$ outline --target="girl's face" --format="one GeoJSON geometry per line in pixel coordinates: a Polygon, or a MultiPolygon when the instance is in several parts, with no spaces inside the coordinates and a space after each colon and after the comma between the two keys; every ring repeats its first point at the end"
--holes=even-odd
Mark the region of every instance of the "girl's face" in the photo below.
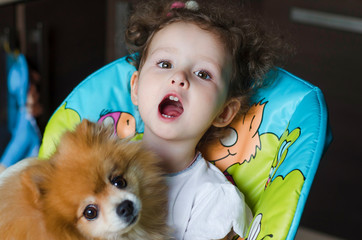
{"type": "Polygon", "coordinates": [[[193,139],[198,142],[217,117],[223,112],[228,90],[228,82],[231,72],[231,57],[217,37],[212,33],[202,29],[193,23],[177,22],[169,25],[157,32],[150,43],[146,59],[139,73],[135,73],[131,82],[132,86],[132,99],[134,104],[138,105],[141,116],[145,124],[145,136],[150,134],[168,140],[178,140],[193,139]]]}

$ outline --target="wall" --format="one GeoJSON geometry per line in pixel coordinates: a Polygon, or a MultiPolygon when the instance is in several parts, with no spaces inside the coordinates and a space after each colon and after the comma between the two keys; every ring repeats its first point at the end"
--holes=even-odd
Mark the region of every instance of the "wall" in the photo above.
{"type": "Polygon", "coordinates": [[[105,36],[106,6],[105,1],[94,1],[80,0],[74,1],[70,0],[54,1],[39,0],[29,2],[26,7],[27,29],[35,28],[40,21],[48,31],[48,46],[49,72],[50,112],[53,112],[55,109],[77,84],[88,75],[100,67],[105,64],[105,36]]]}

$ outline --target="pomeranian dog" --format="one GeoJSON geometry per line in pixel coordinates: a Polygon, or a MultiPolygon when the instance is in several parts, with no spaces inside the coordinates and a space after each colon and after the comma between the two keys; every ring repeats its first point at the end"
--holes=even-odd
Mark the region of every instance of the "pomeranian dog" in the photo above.
{"type": "Polygon", "coordinates": [[[56,151],[48,160],[29,159],[23,161],[2,173],[0,180],[0,239],[5,240],[50,240],[85,239],[90,240],[143,239],[169,239],[169,231],[167,225],[167,189],[162,171],[158,166],[158,159],[151,153],[142,148],[141,143],[121,140],[114,136],[112,130],[83,119],[74,131],[66,132],[61,139],[56,151]]]}

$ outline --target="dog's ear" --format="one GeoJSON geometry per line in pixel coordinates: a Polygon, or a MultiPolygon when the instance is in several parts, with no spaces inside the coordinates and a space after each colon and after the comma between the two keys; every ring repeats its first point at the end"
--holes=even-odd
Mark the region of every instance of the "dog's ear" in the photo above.
{"type": "MultiPolygon", "coordinates": [[[[50,175],[49,172],[49,168],[48,164],[40,164],[35,166],[31,166],[22,172],[20,176],[21,182],[25,192],[28,199],[34,206],[35,207],[39,206],[39,204],[41,204],[42,195],[44,195],[46,191],[45,187],[44,189],[44,184],[47,180],[50,175]]],[[[37,161],[41,161],[43,160],[39,160],[37,161]]]]}
{"type": "Polygon", "coordinates": [[[93,123],[90,121],[86,119],[84,119],[76,126],[75,131],[76,132],[81,134],[83,135],[85,135],[90,131],[88,130],[94,128],[95,123],[93,123]]]}
{"type": "Polygon", "coordinates": [[[106,137],[106,138],[110,138],[117,137],[116,133],[115,133],[113,125],[106,125],[99,123],[95,123],[90,121],[86,119],[83,119],[77,126],[75,130],[75,134],[77,135],[81,135],[86,136],[87,139],[92,139],[98,136],[102,135],[106,137]]]}

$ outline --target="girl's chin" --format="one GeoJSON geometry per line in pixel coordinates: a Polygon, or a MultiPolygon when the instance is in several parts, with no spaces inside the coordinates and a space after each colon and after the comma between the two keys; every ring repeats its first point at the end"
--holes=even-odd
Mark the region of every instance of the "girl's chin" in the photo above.
{"type": "Polygon", "coordinates": [[[158,140],[163,141],[176,141],[183,139],[183,135],[182,137],[184,131],[182,131],[176,130],[179,128],[171,127],[172,126],[168,127],[167,126],[165,127],[155,127],[152,129],[145,130],[144,135],[144,139],[148,139],[148,140],[153,142],[157,142],[158,140]]]}

